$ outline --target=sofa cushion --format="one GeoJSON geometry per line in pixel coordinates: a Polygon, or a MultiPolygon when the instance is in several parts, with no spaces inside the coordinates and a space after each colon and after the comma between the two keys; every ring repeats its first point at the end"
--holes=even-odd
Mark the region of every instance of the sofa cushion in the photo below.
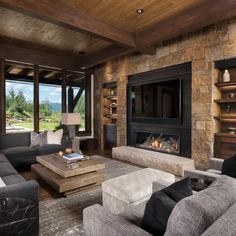
{"type": "Polygon", "coordinates": [[[3,149],[11,147],[20,146],[29,146],[30,144],[30,133],[28,132],[24,132],[20,133],[13,133],[2,135],[0,135],[0,149],[3,149]]]}
{"type": "Polygon", "coordinates": [[[171,214],[169,218],[166,231],[165,236],[171,236],[184,235],[199,236],[223,214],[227,209],[230,206],[236,201],[236,180],[230,177],[222,175],[217,179],[206,189],[182,200],[176,205],[171,214]]]}
{"type": "Polygon", "coordinates": [[[146,206],[142,224],[142,228],[148,232],[154,235],[164,235],[169,217],[173,209],[177,203],[184,198],[192,195],[192,191],[190,178],[188,177],[173,184],[159,191],[153,193],[151,197],[148,201],[146,206]]]}
{"type": "Polygon", "coordinates": [[[236,178],[236,153],[235,155],[229,158],[224,160],[222,167],[222,175],[226,175],[236,178]]]}
{"type": "Polygon", "coordinates": [[[0,163],[0,177],[6,176],[8,175],[17,174],[17,172],[10,163],[0,163]]]}
{"type": "Polygon", "coordinates": [[[46,155],[58,152],[60,151],[64,151],[64,149],[61,145],[53,144],[45,144],[47,145],[39,146],[37,148],[39,156],[40,155],[46,155]]]}
{"type": "Polygon", "coordinates": [[[8,159],[2,154],[0,154],[0,163],[9,163],[8,159]]]}
{"type": "Polygon", "coordinates": [[[236,219],[236,203],[235,203],[229,207],[226,212],[217,219],[202,235],[203,236],[213,236],[211,235],[217,236],[221,236],[226,235],[230,236],[236,235],[236,229],[235,225],[236,219]]]}
{"type": "Polygon", "coordinates": [[[3,182],[7,185],[17,184],[20,183],[25,182],[25,180],[21,175],[17,174],[13,174],[11,175],[10,175],[2,177],[3,182]]]}
{"type": "Polygon", "coordinates": [[[37,156],[38,154],[38,153],[37,149],[32,148],[27,146],[18,146],[14,147],[11,147],[3,149],[0,150],[8,159],[10,161],[26,159],[30,159],[37,156]]]}

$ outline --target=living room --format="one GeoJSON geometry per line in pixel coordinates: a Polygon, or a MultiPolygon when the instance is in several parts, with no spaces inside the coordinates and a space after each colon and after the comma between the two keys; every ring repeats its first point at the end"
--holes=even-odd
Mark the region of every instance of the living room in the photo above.
{"type": "Polygon", "coordinates": [[[234,223],[236,206],[236,169],[235,165],[236,139],[236,15],[235,11],[236,1],[210,0],[122,1],[44,0],[39,2],[27,0],[0,0],[0,187],[0,235],[7,235],[197,235],[236,235],[234,223]]]}

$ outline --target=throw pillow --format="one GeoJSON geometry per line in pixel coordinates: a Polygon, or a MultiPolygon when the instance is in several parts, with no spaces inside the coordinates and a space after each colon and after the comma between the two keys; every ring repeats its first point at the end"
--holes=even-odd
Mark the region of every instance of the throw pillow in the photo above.
{"type": "Polygon", "coordinates": [[[39,133],[35,132],[31,132],[31,142],[30,147],[42,146],[43,145],[47,143],[47,131],[46,131],[39,133]]]}
{"type": "Polygon", "coordinates": [[[147,202],[145,210],[142,224],[142,228],[148,232],[156,236],[164,235],[169,217],[173,209],[178,202],[182,199],[191,195],[192,195],[192,191],[190,178],[189,177],[175,183],[160,191],[153,193],[151,197],[147,202]]]}
{"type": "Polygon", "coordinates": [[[47,135],[47,144],[56,144],[61,145],[61,141],[63,134],[63,129],[60,129],[54,132],[52,130],[48,130],[47,135]]]}
{"type": "Polygon", "coordinates": [[[0,187],[5,187],[6,185],[3,181],[1,177],[0,179],[0,187]]]}
{"type": "Polygon", "coordinates": [[[236,178],[236,154],[234,155],[230,158],[224,160],[222,167],[222,175],[228,175],[228,176],[236,178]]]}

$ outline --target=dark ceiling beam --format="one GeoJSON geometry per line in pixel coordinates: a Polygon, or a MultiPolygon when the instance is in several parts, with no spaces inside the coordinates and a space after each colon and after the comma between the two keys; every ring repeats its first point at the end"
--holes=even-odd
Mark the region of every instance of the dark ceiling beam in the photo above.
{"type": "Polygon", "coordinates": [[[113,59],[127,54],[136,51],[135,49],[129,49],[116,45],[112,45],[105,48],[95,52],[93,54],[81,56],[78,60],[78,66],[82,68],[86,68],[86,69],[94,66],[105,62],[105,61],[113,59]]]}
{"type": "MultiPolygon", "coordinates": [[[[32,76],[18,75],[11,74],[7,73],[6,76],[6,80],[12,81],[27,82],[32,82],[33,84],[33,78],[32,76]]],[[[52,85],[61,85],[61,80],[59,79],[53,79],[55,80],[50,79],[46,79],[42,77],[39,77],[39,82],[43,84],[52,85]]],[[[79,83],[75,81],[71,81],[66,85],[70,86],[79,87],[83,86],[83,83],[79,83]]]]}
{"type": "Polygon", "coordinates": [[[27,47],[27,44],[23,43],[18,43],[16,44],[11,41],[8,43],[3,40],[3,42],[0,38],[0,59],[4,59],[21,62],[43,66],[46,66],[56,68],[62,68],[68,70],[75,70],[75,71],[79,69],[78,65],[77,58],[72,56],[58,54],[56,53],[43,51],[39,49],[27,47]]]}
{"type": "Polygon", "coordinates": [[[135,35],[105,23],[94,18],[85,13],[59,3],[55,0],[42,0],[38,1],[26,0],[0,0],[0,5],[9,9],[21,12],[28,15],[52,22],[70,29],[90,34],[102,39],[110,41],[125,46],[131,47],[135,47],[135,35]]]}
{"type": "Polygon", "coordinates": [[[236,0],[204,0],[199,4],[191,8],[186,9],[178,14],[167,19],[152,27],[141,32],[136,34],[136,40],[137,46],[151,45],[179,36],[188,32],[192,32],[194,31],[210,25],[236,16],[236,0]]]}

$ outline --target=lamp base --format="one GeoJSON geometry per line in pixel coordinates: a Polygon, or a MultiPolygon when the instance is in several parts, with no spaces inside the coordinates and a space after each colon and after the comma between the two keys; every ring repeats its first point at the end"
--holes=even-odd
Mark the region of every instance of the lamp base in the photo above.
{"type": "Polygon", "coordinates": [[[76,130],[75,125],[70,125],[70,127],[69,125],[67,129],[68,131],[68,136],[71,140],[72,139],[76,136],[76,130]]]}

